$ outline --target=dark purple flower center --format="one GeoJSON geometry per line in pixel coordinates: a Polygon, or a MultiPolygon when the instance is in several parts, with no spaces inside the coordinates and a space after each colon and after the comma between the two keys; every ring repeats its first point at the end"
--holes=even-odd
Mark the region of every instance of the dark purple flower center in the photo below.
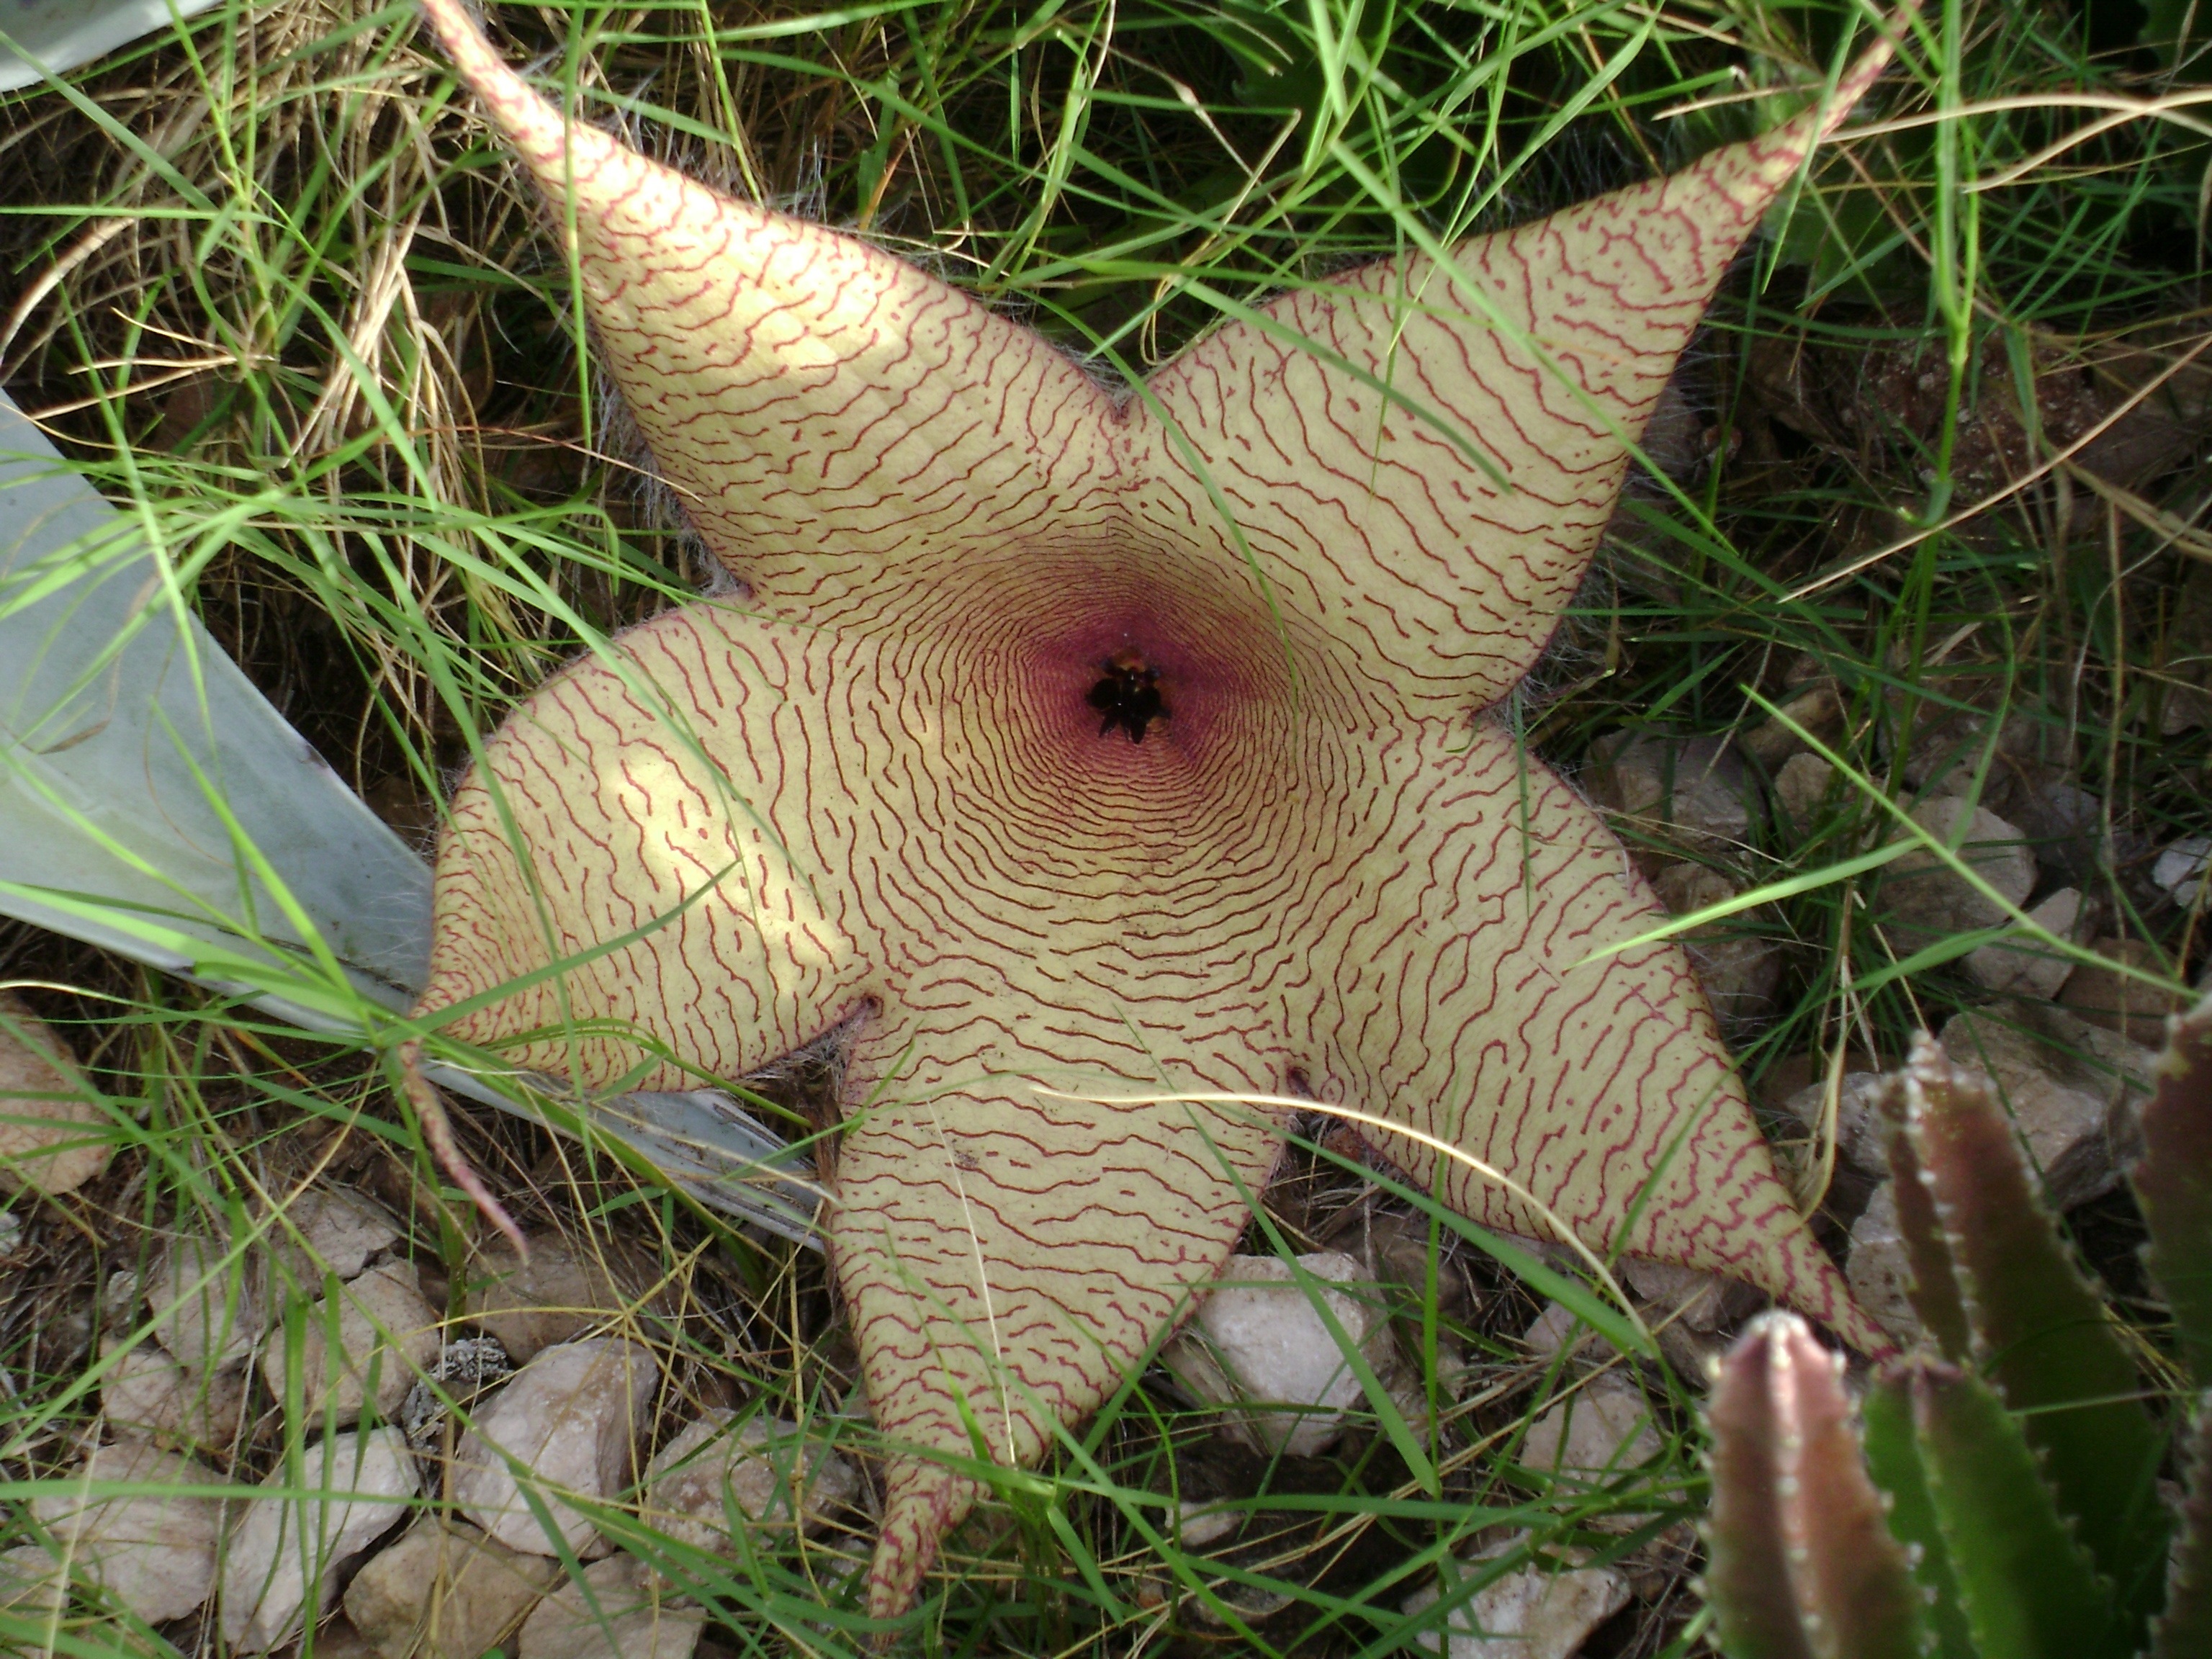
{"type": "Polygon", "coordinates": [[[1152,720],[1166,720],[1171,714],[1160,688],[1158,673],[1138,651],[1125,647],[1102,665],[1102,676],[1091,689],[1085,700],[1091,708],[1101,714],[1100,736],[1106,736],[1118,726],[1125,732],[1131,744],[1141,743],[1152,720]]]}

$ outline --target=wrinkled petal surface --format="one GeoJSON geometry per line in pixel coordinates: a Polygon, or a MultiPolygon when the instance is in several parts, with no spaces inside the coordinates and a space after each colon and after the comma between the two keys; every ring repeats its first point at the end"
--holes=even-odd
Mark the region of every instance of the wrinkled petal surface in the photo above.
{"type": "MultiPolygon", "coordinates": [[[[554,680],[510,720],[457,798],[439,866],[437,955],[422,1013],[447,1012],[454,1034],[596,1091],[741,1076],[857,1014],[829,1233],[878,1422],[893,1447],[870,1607],[895,1616],[978,1492],[976,1461],[1024,1463],[1097,1405],[1218,1273],[1278,1154],[1276,1125],[1249,1108],[1084,1103],[1036,1092],[1314,1091],[1439,1138],[1513,1184],[1447,1159],[1443,1191],[1480,1221],[1742,1276],[1871,1348],[1883,1346],[1797,1218],[1681,953],[1671,945],[1618,949],[1659,918],[1619,844],[1574,794],[1476,712],[1524,673],[1587,565],[1638,429],[1726,264],[1775,191],[1881,66],[1870,54],[1826,109],[1675,175],[1455,249],[1449,270],[1409,258],[1286,295],[1116,398],[1030,332],[865,244],[724,198],[562,117],[506,68],[453,0],[425,0],[441,36],[571,229],[600,346],[660,465],[750,600],[671,612],[554,680]]],[[[1435,1155],[1412,1140],[1383,1150],[1424,1180],[1435,1155]]]]}

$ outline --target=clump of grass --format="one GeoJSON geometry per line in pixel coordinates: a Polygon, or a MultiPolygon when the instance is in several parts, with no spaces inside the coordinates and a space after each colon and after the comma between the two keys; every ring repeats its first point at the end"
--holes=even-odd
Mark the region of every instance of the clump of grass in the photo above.
{"type": "MultiPolygon", "coordinates": [[[[1848,775],[1805,823],[1768,816],[1727,862],[1751,884],[1821,875],[1887,836],[1929,731],[1948,722],[1979,794],[2014,814],[2063,786],[2093,802],[2086,823],[2048,837],[2147,980],[2178,985],[2204,957],[2203,921],[2147,878],[2157,848],[2212,827],[2212,724],[2190,722],[2212,675],[2201,453],[2204,141],[2196,66],[2102,37],[2104,8],[1933,5],[1857,141],[1824,158],[1729,283],[1685,371],[1668,477],[1636,491],[1590,590],[1517,713],[1534,748],[1569,767],[1614,728],[1744,734],[1809,682],[1837,688],[1828,743],[1848,775]],[[2132,471],[2053,456],[2106,416],[2142,452],[2132,471]]],[[[415,29],[412,7],[227,6],[58,87],[0,100],[5,383],[110,496],[143,510],[216,638],[392,824],[427,845],[447,783],[506,711],[562,659],[690,593],[704,576],[593,373],[563,264],[532,197],[415,29]]],[[[599,119],[719,185],[872,236],[1039,326],[1103,374],[1137,374],[1283,283],[1554,206],[1752,130],[1765,89],[1829,59],[1853,7],[1163,0],[1081,5],[627,7],[498,8],[506,38],[599,119]]],[[[1548,1491],[1515,1462],[1528,1425],[1579,1377],[1516,1342],[1547,1298],[1323,1139],[1272,1192],[1247,1249],[1344,1247],[1387,1218],[1427,1239],[1436,1278],[1384,1289],[1431,1406],[1416,1471],[1370,1412],[1328,1459],[1266,1462],[1224,1450],[1217,1417],[1140,1376],[1036,1472],[995,1474],[998,1498],[951,1542],[915,1639],[949,1650],[1156,1651],[1232,1640],[1265,1653],[1382,1653],[1437,1630],[1451,1601],[1409,1618],[1406,1598],[1480,1537],[1516,1540],[1486,1573],[1574,1549],[1652,1565],[1650,1591],[1595,1638],[1593,1655],[1687,1653],[1702,1630],[1675,1525],[1698,1504],[1692,1377],[1642,1364],[1663,1449],[1606,1492],[1548,1491]],[[1245,1517],[1227,1543],[1186,1545],[1176,1521],[1186,1500],[1226,1501],[1245,1517]]],[[[158,1233],[198,1226],[246,1248],[311,1181],[377,1192],[404,1218],[428,1280],[462,1294],[474,1242],[390,1094],[378,1041],[303,1037],[216,995],[20,926],[0,924],[0,973],[75,1039],[110,1108],[119,1156],[94,1187],[20,1218],[0,1319],[0,1499],[63,1470],[94,1421],[100,1341],[133,1320],[131,1287],[158,1233]]],[[[656,1264],[622,1323],[670,1363],[676,1401],[757,1401],[784,1418],[838,1421],[854,1399],[855,1362],[817,1256],[705,1215],[601,1149],[472,1117],[469,1149],[525,1222],[656,1264]]],[[[1841,874],[1776,898],[1764,925],[1788,951],[1782,1006],[1746,1036],[1746,1066],[1774,1095],[1821,1072],[1838,1044],[1875,1062],[1978,995],[1950,959],[1894,943],[1869,878],[1841,874]]],[[[749,1540],[735,1561],[688,1553],[611,1515],[609,1527],[708,1607],[720,1650],[863,1651],[853,1570],[870,1540],[859,1513],[821,1539],[749,1540]]],[[[88,1610],[55,1638],[73,1653],[214,1652],[208,1630],[144,1631],[88,1610]]],[[[227,1449],[236,1479],[258,1478],[300,1429],[276,1414],[227,1449]]],[[[2131,1221],[2111,1202],[2077,1221],[2091,1254],[2122,1272],[2131,1221]]]]}

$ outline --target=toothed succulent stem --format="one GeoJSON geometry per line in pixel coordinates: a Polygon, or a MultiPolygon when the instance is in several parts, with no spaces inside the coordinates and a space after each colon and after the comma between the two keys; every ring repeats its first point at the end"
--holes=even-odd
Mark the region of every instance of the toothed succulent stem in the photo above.
{"type": "Polygon", "coordinates": [[[2155,1069],[2155,1091],[2142,1114],[2143,1151],[2130,1176],[2152,1236],[2148,1263],[2166,1296],[2183,1358],[2200,1385],[2212,1382],[2212,995],[2169,1024],[2169,1042],[2155,1069]]]}
{"type": "Polygon", "coordinates": [[[2021,1152],[2013,1127],[1985,1077],[1955,1066],[1923,1036],[1891,1088],[1892,1148],[1901,1167],[1912,1169],[1927,1204],[1899,1209],[1917,1276],[1911,1292],[1916,1307],[1963,1316],[1966,1349],[1945,1357],[1980,1374],[2018,1423],[2059,1510],[2100,1573],[2112,1582],[2130,1628],[2139,1637],[2159,1601],[2168,1523],[2154,1487],[2166,1441],[2136,1395],[2141,1378],[2097,1291],[2079,1271],[2021,1152]]]}
{"type": "Polygon", "coordinates": [[[1885,1528],[1885,1504],[1867,1475],[1838,1364],[1794,1315],[1763,1316],[1727,1358],[1716,1383],[1711,1407],[1714,1499],[1709,1532],[1711,1559],[1708,1577],[1727,1651],[1742,1659],[1794,1659],[1842,1654],[1909,1657],[1924,1650],[1923,1625],[1905,1553],[1885,1528]]]}
{"type": "MultiPolygon", "coordinates": [[[[2179,1462],[2190,1482],[2175,1527],[2154,1487],[2170,1437],[2140,1401],[2143,1381],[2095,1288],[2076,1267],[1986,1079],[1956,1068],[1923,1036],[1884,1100],[1915,1304],[1938,1351],[1883,1366],[1863,1402],[1864,1436],[1856,1433],[1837,1367],[1798,1321],[1777,1316],[1758,1323],[1723,1364],[1710,1408],[1714,1490],[1708,1587],[1725,1650],[1737,1659],[1885,1659],[1891,1654],[1935,1653],[1945,1659],[2197,1659],[2212,1651],[2212,1393],[2196,1399],[2167,1427],[2186,1441],[2179,1462]]],[[[2144,1157],[2132,1173],[2150,1235],[2149,1266],[2173,1311],[2182,1356],[2202,1389],[2212,1358],[2212,999],[2172,1024],[2154,1097],[2144,1110],[2144,1157]]]]}

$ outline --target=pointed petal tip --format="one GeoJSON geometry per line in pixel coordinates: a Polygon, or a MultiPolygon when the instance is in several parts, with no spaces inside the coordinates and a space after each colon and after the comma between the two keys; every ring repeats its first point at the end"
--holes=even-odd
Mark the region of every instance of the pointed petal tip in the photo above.
{"type": "Polygon", "coordinates": [[[421,0],[425,17],[455,68],[471,88],[489,100],[522,90],[520,80],[496,52],[465,0],[421,0]]]}
{"type": "Polygon", "coordinates": [[[1877,37],[1814,106],[1758,137],[1712,151],[1692,166],[1658,182],[1679,191],[1674,206],[1697,217],[1706,243],[1703,259],[1714,278],[1814,150],[1838,130],[1891,63],[1897,42],[1919,0],[1905,0],[1878,27],[1877,37]]]}
{"type": "MultiPolygon", "coordinates": [[[[872,1620],[887,1622],[902,1619],[916,1603],[924,1576],[936,1559],[944,1535],[971,1510],[981,1490],[974,1483],[930,1463],[898,1459],[890,1471],[878,1540],[867,1577],[866,1614],[872,1620]]],[[[879,1650],[893,1644],[896,1632],[878,1632],[872,1641],[879,1650]]]]}
{"type": "Polygon", "coordinates": [[[1920,9],[1920,0],[1900,0],[1888,15],[1876,25],[1876,40],[1843,72],[1832,95],[1782,131],[1794,133],[1796,160],[1836,131],[1893,60],[1897,45],[1920,9]]]}
{"type": "Polygon", "coordinates": [[[1725,1269],[1773,1297],[1780,1305],[1762,1318],[1802,1317],[1823,1328],[1846,1347],[1878,1362],[1899,1352],[1894,1341],[1857,1303],[1842,1272],[1805,1224],[1801,1224],[1779,1240],[1762,1261],[1725,1269]]]}
{"type": "Polygon", "coordinates": [[[458,74],[481,102],[485,112],[533,172],[543,179],[556,179],[571,172],[583,175],[617,156],[630,157],[641,165],[651,165],[597,128],[568,119],[524,81],[500,54],[480,25],[468,0],[420,0],[426,18],[458,74]]]}

